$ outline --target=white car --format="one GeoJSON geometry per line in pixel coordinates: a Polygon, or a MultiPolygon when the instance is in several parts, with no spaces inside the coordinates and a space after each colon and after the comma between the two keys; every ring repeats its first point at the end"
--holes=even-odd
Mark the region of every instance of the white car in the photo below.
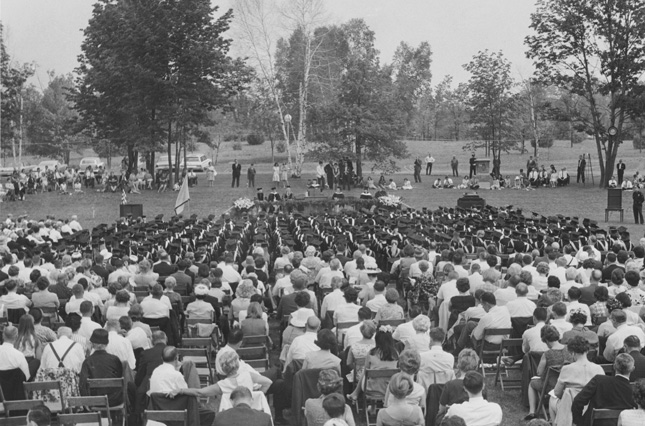
{"type": "Polygon", "coordinates": [[[66,165],[57,160],[46,160],[40,162],[37,167],[41,171],[43,171],[47,169],[49,170],[53,170],[57,168],[62,171],[66,169],[67,167],[66,165]]]}
{"type": "MultiPolygon", "coordinates": [[[[192,170],[202,172],[207,170],[212,164],[212,160],[205,155],[198,153],[188,154],[186,158],[186,165],[188,170],[192,170]]],[[[158,169],[169,169],[168,163],[168,159],[167,155],[160,154],[155,166],[158,169]]],[[[179,165],[180,169],[183,169],[184,161],[183,162],[183,156],[181,156],[179,165]]],[[[175,161],[175,157],[171,155],[171,160],[174,166],[175,161]]]]}
{"type": "Polygon", "coordinates": [[[79,164],[79,170],[81,171],[85,171],[85,169],[89,166],[91,166],[93,170],[98,168],[101,167],[105,168],[105,163],[98,157],[84,157],[86,158],[82,158],[79,164]]]}

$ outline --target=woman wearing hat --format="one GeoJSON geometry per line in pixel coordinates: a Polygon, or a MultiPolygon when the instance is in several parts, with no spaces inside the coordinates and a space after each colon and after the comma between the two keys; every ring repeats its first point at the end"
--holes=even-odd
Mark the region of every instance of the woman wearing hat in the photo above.
{"type": "Polygon", "coordinates": [[[325,369],[335,369],[340,375],[340,364],[341,360],[336,356],[338,352],[338,345],[334,333],[328,329],[323,329],[318,331],[316,340],[314,343],[321,349],[317,351],[309,352],[305,357],[303,364],[302,369],[320,368],[325,369]]]}
{"type": "Polygon", "coordinates": [[[239,316],[239,312],[242,310],[247,310],[250,303],[250,297],[256,294],[256,290],[251,281],[247,279],[242,281],[236,290],[236,297],[231,303],[231,308],[229,311],[229,320],[238,320],[239,316]]]}
{"type": "MultiPolygon", "coordinates": [[[[336,370],[332,369],[324,369],[319,374],[317,387],[321,394],[320,398],[310,398],[305,401],[305,414],[308,426],[322,426],[331,418],[323,407],[323,401],[327,395],[335,393],[342,392],[342,379],[336,370]]],[[[351,408],[345,404],[345,412],[340,418],[346,422],[350,426],[354,426],[355,424],[351,408]]]]}

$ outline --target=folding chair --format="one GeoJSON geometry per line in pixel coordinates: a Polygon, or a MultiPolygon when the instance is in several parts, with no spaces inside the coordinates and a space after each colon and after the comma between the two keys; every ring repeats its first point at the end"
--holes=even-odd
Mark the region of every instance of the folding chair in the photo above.
{"type": "Polygon", "coordinates": [[[198,324],[202,324],[213,325],[213,319],[206,319],[186,318],[186,328],[187,334],[186,332],[187,337],[199,337],[196,332],[198,324]]]}
{"type": "Polygon", "coordinates": [[[268,336],[264,335],[257,335],[253,336],[244,336],[242,342],[242,347],[249,347],[268,346],[269,342],[268,340],[268,336]]]}
{"type": "Polygon", "coordinates": [[[485,367],[485,360],[487,356],[490,360],[491,355],[497,357],[499,352],[499,348],[495,348],[494,350],[489,349],[485,349],[487,341],[486,342],[486,337],[495,336],[510,336],[512,329],[510,328],[500,328],[498,329],[485,329],[483,335],[479,353],[481,369],[481,372],[485,379],[486,376],[485,367]]]}
{"type": "Polygon", "coordinates": [[[113,406],[109,406],[109,413],[121,414],[123,426],[125,426],[127,418],[127,390],[124,378],[110,378],[108,379],[88,379],[87,382],[91,394],[93,390],[98,389],[106,392],[110,390],[114,391],[120,389],[122,393],[123,403],[113,406]]]}
{"type": "Polygon", "coordinates": [[[70,397],[66,398],[66,406],[69,414],[80,411],[89,410],[101,416],[101,410],[105,415],[105,421],[101,418],[101,424],[104,425],[111,426],[112,422],[110,414],[110,409],[107,395],[100,395],[98,396],[70,397]]]}
{"type": "Polygon", "coordinates": [[[137,303],[141,303],[142,300],[149,295],[149,292],[146,290],[135,290],[134,293],[136,297],[137,303]]]}
{"type": "Polygon", "coordinates": [[[178,355],[185,361],[193,361],[195,365],[200,380],[210,384],[214,383],[213,380],[213,374],[209,351],[206,347],[196,348],[188,348],[184,347],[182,348],[177,348],[178,355]]]}
{"type": "Polygon", "coordinates": [[[6,417],[8,418],[2,417],[0,419],[0,426],[25,426],[27,423],[27,417],[25,416],[21,416],[17,417],[6,417]]]}
{"type": "Polygon", "coordinates": [[[52,322],[55,322],[59,320],[58,309],[59,308],[53,307],[42,307],[40,308],[41,310],[43,315],[42,319],[43,321],[43,325],[50,326],[52,322]]]}
{"type": "Polygon", "coordinates": [[[168,426],[172,421],[172,426],[178,426],[178,422],[182,422],[184,426],[188,426],[188,414],[187,410],[145,410],[143,416],[143,426],[146,426],[149,419],[150,420],[155,421],[163,423],[168,426]]]}
{"type": "Polygon", "coordinates": [[[28,399],[34,399],[34,392],[41,391],[43,392],[48,391],[57,391],[59,396],[59,401],[52,402],[48,401],[45,404],[53,414],[58,414],[65,411],[65,397],[62,391],[62,386],[60,381],[43,381],[41,382],[24,382],[23,385],[25,393],[25,397],[28,399]]]}
{"type": "Polygon", "coordinates": [[[522,338],[509,338],[502,341],[497,359],[496,368],[496,373],[494,385],[496,387],[498,380],[501,384],[501,387],[504,392],[505,388],[504,379],[501,373],[502,366],[505,370],[505,374],[507,378],[507,383],[506,388],[511,389],[521,389],[521,376],[517,379],[508,379],[509,375],[508,372],[509,370],[521,372],[522,365],[517,363],[511,367],[502,364],[501,360],[505,352],[508,353],[513,348],[521,348],[523,342],[522,338]],[[511,383],[511,386],[507,385],[511,383]]]}
{"type": "Polygon", "coordinates": [[[58,416],[59,426],[65,426],[69,425],[72,426],[82,424],[83,426],[88,425],[95,425],[102,426],[102,420],[101,416],[99,412],[87,412],[85,413],[61,414],[58,416]]]}
{"type": "Polygon", "coordinates": [[[19,411],[26,412],[33,408],[37,406],[44,405],[44,400],[29,400],[25,400],[5,401],[3,403],[6,417],[12,417],[11,412],[19,411]]]}
{"type": "Polygon", "coordinates": [[[549,414],[547,408],[547,404],[545,404],[545,398],[548,396],[547,391],[548,383],[550,383],[552,377],[559,377],[561,367],[549,367],[543,383],[543,386],[540,393],[536,410],[536,414],[540,414],[539,413],[542,409],[545,420],[549,420],[549,414]]]}
{"type": "Polygon", "coordinates": [[[340,330],[345,330],[359,323],[358,321],[352,321],[350,322],[339,322],[336,326],[336,338],[339,345],[339,347],[344,347],[344,344],[345,332],[339,333],[342,331],[340,330]]]}
{"type": "Polygon", "coordinates": [[[238,348],[236,351],[240,359],[244,361],[255,368],[260,372],[266,371],[269,367],[269,358],[268,351],[266,346],[258,346],[254,347],[238,348]]]}
{"type": "Polygon", "coordinates": [[[393,319],[389,320],[383,320],[379,321],[378,325],[380,326],[384,325],[388,325],[394,328],[398,327],[400,325],[406,323],[405,319],[393,319]]]}
{"type": "Polygon", "coordinates": [[[599,409],[593,408],[590,419],[590,426],[594,426],[594,424],[607,424],[607,421],[613,421],[614,426],[617,422],[620,414],[623,410],[608,409],[599,409]],[[595,422],[595,420],[604,420],[605,422],[595,422]]]}
{"type": "Polygon", "coordinates": [[[365,386],[363,402],[363,406],[365,413],[367,426],[375,425],[377,422],[370,422],[369,405],[373,405],[376,406],[384,402],[385,394],[377,394],[369,389],[369,379],[382,379],[389,378],[400,371],[396,369],[374,369],[376,370],[364,369],[365,386]]]}

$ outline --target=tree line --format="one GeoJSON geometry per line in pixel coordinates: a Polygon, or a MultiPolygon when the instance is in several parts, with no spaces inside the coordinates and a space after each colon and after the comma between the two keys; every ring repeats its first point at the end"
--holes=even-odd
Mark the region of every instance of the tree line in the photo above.
{"type": "Polygon", "coordinates": [[[396,160],[408,157],[404,139],[465,141],[464,150],[482,149],[499,162],[502,152],[527,152],[550,146],[554,139],[567,139],[572,145],[590,137],[595,140],[603,185],[610,178],[621,142],[631,139],[641,146],[645,100],[641,78],[645,69],[645,0],[538,0],[525,41],[527,57],[534,62],[535,74],[517,79],[504,52],[478,51],[463,68],[471,74],[468,81],[455,85],[450,75],[435,84],[432,79],[432,51],[430,41],[414,46],[402,41],[389,62],[384,62],[375,46],[376,35],[362,19],[330,24],[323,0],[236,0],[231,11],[220,12],[206,0],[99,0],[84,33],[79,64],[73,75],[57,76],[51,71],[49,85],[40,91],[26,84],[34,67],[12,63],[2,42],[2,154],[20,158],[23,149],[30,154],[69,160],[70,152],[90,146],[101,156],[126,155],[132,168],[142,156],[151,169],[159,152],[178,163],[182,153],[202,141],[218,150],[224,140],[248,138],[257,144],[269,139],[272,150],[285,151],[294,174],[301,174],[304,159],[353,158],[361,174],[364,160],[386,173],[397,169],[396,160]],[[246,57],[234,59],[229,53],[233,39],[246,57]]]}

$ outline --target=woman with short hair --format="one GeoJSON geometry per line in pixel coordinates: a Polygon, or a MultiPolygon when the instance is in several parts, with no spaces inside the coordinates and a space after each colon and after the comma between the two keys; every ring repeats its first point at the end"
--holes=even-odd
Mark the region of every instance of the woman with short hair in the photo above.
{"type": "Polygon", "coordinates": [[[402,373],[396,373],[390,380],[388,387],[389,392],[392,397],[387,408],[380,409],[377,416],[377,426],[396,425],[404,426],[421,425],[425,424],[425,419],[420,406],[408,404],[406,401],[407,396],[412,393],[414,386],[414,382],[409,376],[402,373]]]}

